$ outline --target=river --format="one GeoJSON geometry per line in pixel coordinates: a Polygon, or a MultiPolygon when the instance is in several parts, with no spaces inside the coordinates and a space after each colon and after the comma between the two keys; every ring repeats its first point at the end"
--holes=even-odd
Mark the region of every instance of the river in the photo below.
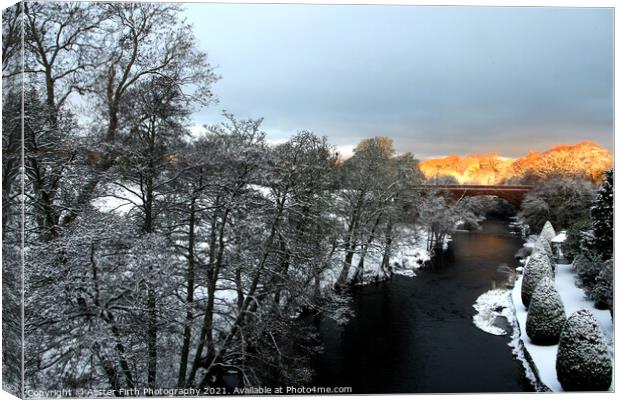
{"type": "Polygon", "coordinates": [[[503,286],[509,276],[497,268],[503,265],[513,270],[516,266],[514,255],[523,242],[508,231],[507,224],[501,221],[484,221],[479,232],[457,232],[445,253],[431,265],[419,270],[416,277],[394,276],[392,280],[353,289],[352,306],[356,316],[346,325],[341,327],[325,317],[318,322],[320,335],[325,349],[315,364],[317,373],[313,384],[319,386],[349,386],[358,394],[383,393],[451,393],[474,392],[511,392],[534,391],[524,374],[521,363],[514,358],[508,344],[509,336],[495,336],[479,330],[471,321],[475,311],[472,307],[478,296],[491,288],[503,286]]]}

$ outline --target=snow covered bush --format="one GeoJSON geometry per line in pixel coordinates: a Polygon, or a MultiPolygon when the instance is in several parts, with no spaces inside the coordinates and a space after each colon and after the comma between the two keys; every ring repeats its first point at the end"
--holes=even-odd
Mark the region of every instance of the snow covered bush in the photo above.
{"type": "Polygon", "coordinates": [[[579,287],[583,288],[592,299],[594,287],[596,283],[596,279],[600,272],[602,267],[602,263],[599,257],[593,253],[588,256],[581,254],[573,260],[573,267],[577,274],[577,283],[579,287]]]}
{"type": "Polygon", "coordinates": [[[556,236],[556,233],[550,221],[546,221],[541,231],[539,236],[549,242],[556,236]]]}
{"type": "Polygon", "coordinates": [[[595,301],[595,306],[601,309],[605,309],[609,308],[613,316],[613,258],[604,262],[600,271],[595,280],[595,284],[593,290],[593,297],[595,301]]]}
{"type": "Polygon", "coordinates": [[[526,332],[533,344],[548,345],[557,344],[564,324],[566,320],[566,316],[563,304],[559,294],[552,279],[548,277],[544,277],[536,287],[532,295],[526,321],[526,332]]]}
{"type": "Polygon", "coordinates": [[[544,278],[553,276],[552,267],[546,254],[538,250],[535,250],[528,260],[525,267],[521,292],[521,297],[524,305],[528,307],[530,303],[531,297],[537,284],[544,278]]]}
{"type": "Polygon", "coordinates": [[[561,229],[567,228],[575,222],[589,215],[596,191],[596,187],[590,180],[573,177],[559,177],[538,183],[525,197],[519,215],[535,232],[542,229],[546,221],[550,221],[556,228],[561,229]]]}
{"type": "Polygon", "coordinates": [[[555,256],[552,249],[550,242],[541,236],[537,239],[536,243],[536,247],[543,251],[546,255],[548,258],[553,272],[555,272],[555,256]]]}
{"type": "Polygon", "coordinates": [[[549,258],[553,270],[555,271],[555,256],[551,244],[551,240],[556,237],[556,233],[550,221],[546,221],[540,233],[538,238],[537,243],[545,252],[549,258]]]}
{"type": "Polygon", "coordinates": [[[607,349],[602,331],[592,313],[587,310],[583,309],[572,314],[567,320],[561,333],[556,360],[556,370],[558,380],[565,391],[604,391],[609,389],[612,381],[612,361],[607,349]]]}
{"type": "Polygon", "coordinates": [[[571,260],[572,260],[588,248],[592,247],[592,224],[590,218],[584,218],[571,225],[567,231],[567,238],[563,245],[563,250],[564,256],[571,260]]]}
{"type": "Polygon", "coordinates": [[[595,238],[594,247],[597,253],[601,255],[603,259],[609,259],[613,254],[613,168],[605,172],[605,180],[597,192],[596,198],[591,210],[591,215],[593,231],[595,238]]]}

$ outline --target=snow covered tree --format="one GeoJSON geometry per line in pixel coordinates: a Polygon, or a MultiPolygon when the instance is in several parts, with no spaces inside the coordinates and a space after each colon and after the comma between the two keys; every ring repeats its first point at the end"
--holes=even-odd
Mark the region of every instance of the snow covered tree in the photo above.
{"type": "Polygon", "coordinates": [[[556,366],[557,378],[565,391],[607,391],[611,385],[613,365],[607,347],[604,336],[598,323],[589,310],[582,309],[572,314],[567,320],[561,333],[556,360],[556,366]]]}
{"type": "Polygon", "coordinates": [[[552,249],[550,244],[547,240],[542,237],[538,237],[534,243],[534,247],[535,251],[540,251],[544,253],[547,257],[552,269],[555,273],[555,256],[552,249]]]}
{"type": "Polygon", "coordinates": [[[57,112],[52,123],[49,118],[50,108],[45,103],[37,90],[33,88],[26,91],[24,98],[24,169],[26,180],[25,189],[29,211],[29,216],[37,226],[37,234],[44,238],[54,238],[59,228],[61,215],[72,207],[71,200],[72,184],[75,182],[71,176],[75,171],[81,139],[77,137],[77,120],[70,112],[57,112]]]}
{"type": "Polygon", "coordinates": [[[556,233],[550,221],[546,221],[541,231],[539,236],[549,242],[556,236],[556,233]]]}
{"type": "Polygon", "coordinates": [[[474,228],[479,227],[479,223],[483,218],[475,212],[476,204],[469,201],[467,197],[454,202],[447,199],[434,191],[430,191],[420,206],[419,218],[418,222],[429,230],[429,237],[428,250],[437,251],[441,251],[446,238],[457,230],[459,223],[462,223],[469,227],[474,228]]]}
{"type": "Polygon", "coordinates": [[[608,259],[612,257],[613,253],[613,215],[614,211],[613,194],[613,168],[605,172],[605,179],[602,185],[598,190],[594,204],[591,210],[592,227],[595,240],[594,243],[594,249],[601,255],[603,259],[608,259]]]}
{"type": "Polygon", "coordinates": [[[589,249],[593,248],[592,231],[592,225],[589,217],[586,217],[572,224],[567,231],[567,238],[563,245],[564,255],[570,260],[574,260],[574,258],[580,254],[585,252],[589,249]]]}
{"type": "Polygon", "coordinates": [[[119,123],[121,103],[132,87],[145,79],[150,79],[157,76],[167,81],[169,85],[184,89],[181,94],[203,105],[209,104],[213,99],[211,84],[218,79],[206,59],[206,54],[198,49],[191,26],[179,17],[181,9],[178,4],[144,3],[102,3],[101,7],[107,18],[102,28],[108,36],[105,43],[112,46],[107,50],[103,67],[99,71],[101,88],[97,92],[103,103],[107,121],[106,128],[106,142],[114,144],[119,123]]]}
{"type": "Polygon", "coordinates": [[[411,191],[412,187],[421,183],[421,175],[417,166],[418,162],[410,152],[397,156],[393,156],[386,160],[382,175],[372,179],[377,179],[381,184],[376,186],[369,200],[377,212],[372,213],[364,213],[364,223],[360,227],[361,247],[353,279],[354,282],[363,282],[364,264],[368,255],[372,252],[376,254],[382,253],[379,273],[388,278],[391,274],[390,259],[398,224],[405,222],[407,213],[412,214],[417,210],[420,200],[420,191],[411,191]]]}
{"type": "Polygon", "coordinates": [[[596,284],[596,279],[601,271],[603,264],[603,262],[598,254],[594,253],[591,253],[587,255],[581,254],[576,257],[573,262],[573,267],[576,272],[577,286],[582,287],[589,297],[593,298],[593,291],[596,284]]]}
{"type": "Polygon", "coordinates": [[[338,194],[337,211],[345,224],[342,245],[344,257],[341,271],[335,286],[340,289],[348,285],[351,281],[350,272],[355,271],[353,280],[362,280],[365,258],[373,250],[383,254],[381,267],[384,274],[388,274],[389,261],[395,233],[396,214],[401,213],[407,208],[417,208],[418,196],[409,190],[421,181],[421,176],[417,167],[417,160],[409,153],[396,157],[392,139],[385,137],[373,137],[362,141],[356,146],[353,157],[344,161],[339,169],[342,190],[338,194]],[[353,258],[357,253],[359,257],[358,265],[353,265],[353,258]]]}
{"type": "Polygon", "coordinates": [[[21,56],[22,42],[22,2],[13,6],[5,8],[2,13],[3,27],[2,38],[3,42],[2,53],[3,72],[2,89],[2,293],[2,367],[3,389],[16,396],[21,396],[22,358],[22,287],[21,283],[22,269],[21,257],[23,232],[21,222],[22,207],[21,198],[22,106],[22,80],[20,74],[23,65],[21,56]],[[11,75],[16,71],[16,75],[11,75]]]}
{"type": "Polygon", "coordinates": [[[10,7],[7,7],[2,10],[2,63],[3,79],[12,77],[21,73],[22,59],[20,54],[22,47],[22,28],[23,14],[22,3],[18,3],[10,7]]]}
{"type": "MultiPolygon", "coordinates": [[[[191,26],[180,18],[181,6],[176,4],[152,3],[143,2],[139,3],[92,3],[105,17],[98,26],[96,41],[99,45],[97,66],[92,72],[93,82],[85,93],[96,106],[92,129],[94,133],[89,143],[89,165],[94,172],[84,184],[80,185],[76,207],[81,207],[91,199],[100,179],[118,158],[117,150],[122,149],[127,131],[122,124],[123,108],[135,100],[135,95],[146,81],[163,80],[168,86],[176,88],[181,101],[201,107],[211,104],[214,98],[210,87],[219,77],[214,73],[205,53],[198,49],[191,26]]],[[[72,212],[66,219],[74,217],[72,212]]]]}
{"type": "Polygon", "coordinates": [[[99,59],[99,42],[95,36],[100,30],[105,17],[99,4],[83,2],[24,2],[24,39],[26,63],[25,73],[36,79],[42,80],[50,125],[54,126],[56,117],[67,101],[72,93],[84,91],[93,84],[92,77],[89,76],[98,65],[99,59]]]}
{"type": "Polygon", "coordinates": [[[132,246],[132,227],[120,217],[88,211],[83,214],[68,228],[61,231],[56,239],[33,244],[31,250],[26,253],[25,282],[26,297],[25,302],[25,377],[31,388],[49,388],[49,384],[72,388],[76,385],[99,385],[108,383],[113,390],[126,385],[132,386],[137,382],[131,370],[128,351],[133,337],[124,328],[134,320],[128,316],[134,308],[131,297],[131,289],[140,277],[141,272],[128,270],[126,256],[132,246]]]}
{"type": "Polygon", "coordinates": [[[554,177],[535,186],[533,190],[526,195],[522,204],[520,215],[534,232],[542,229],[546,221],[550,221],[556,229],[566,229],[576,221],[588,215],[595,193],[595,185],[589,180],[564,177],[554,177]]]}
{"type": "Polygon", "coordinates": [[[531,297],[526,323],[526,332],[532,343],[543,345],[548,345],[557,344],[564,324],[566,320],[566,316],[562,300],[551,277],[544,277],[538,284],[531,297]]]}
{"type": "MultiPolygon", "coordinates": [[[[267,162],[269,151],[265,142],[265,134],[260,128],[261,120],[239,120],[230,114],[225,114],[226,121],[218,125],[207,127],[207,134],[195,141],[192,145],[196,158],[190,175],[183,177],[192,188],[202,188],[197,195],[194,211],[199,210],[197,215],[203,222],[202,230],[199,226],[195,232],[205,235],[206,248],[199,252],[195,251],[188,261],[195,260],[203,273],[195,277],[195,290],[201,288],[203,292],[201,306],[198,310],[201,316],[196,322],[198,327],[192,340],[192,359],[188,360],[189,350],[184,348],[182,358],[187,360],[187,365],[182,368],[178,379],[186,386],[192,386],[201,368],[210,367],[218,345],[218,336],[226,336],[227,331],[218,333],[217,319],[223,319],[233,325],[246,299],[248,280],[251,280],[251,265],[259,257],[265,234],[264,230],[265,208],[274,204],[250,187],[252,182],[261,182],[262,177],[261,163],[267,162]],[[237,293],[236,306],[222,310],[218,306],[218,288],[224,278],[235,283],[237,293]]],[[[194,287],[191,266],[188,270],[188,291],[194,287]]],[[[230,349],[222,348],[221,357],[230,349]]],[[[188,217],[192,215],[190,202],[189,212],[188,217]]],[[[232,342],[232,335],[227,340],[232,342]]]]}
{"type": "Polygon", "coordinates": [[[533,293],[536,287],[541,280],[546,277],[553,277],[552,269],[547,256],[544,252],[538,251],[535,250],[529,258],[525,266],[521,291],[521,297],[524,305],[528,308],[533,293]]]}
{"type": "Polygon", "coordinates": [[[614,281],[613,272],[613,258],[603,263],[599,273],[595,279],[595,284],[592,292],[596,307],[602,309],[609,308],[613,317],[613,306],[614,288],[613,279],[614,281]]]}
{"type": "Polygon", "coordinates": [[[384,183],[387,187],[386,193],[388,200],[385,205],[385,226],[383,230],[383,254],[381,264],[381,271],[387,276],[390,272],[390,259],[396,234],[396,225],[411,222],[411,216],[419,212],[421,201],[421,196],[419,192],[411,189],[422,182],[423,176],[418,167],[418,160],[410,153],[406,153],[392,158],[388,174],[388,180],[384,183]]]}
{"type": "Polygon", "coordinates": [[[429,182],[429,184],[436,185],[458,185],[459,181],[453,176],[449,175],[438,175],[434,177],[429,182]]]}
{"type": "Polygon", "coordinates": [[[374,137],[361,142],[356,146],[353,156],[343,162],[341,169],[342,183],[345,189],[342,193],[342,203],[340,212],[346,220],[346,231],[343,245],[344,255],[343,265],[336,284],[336,288],[343,288],[349,284],[353,258],[356,252],[371,245],[377,228],[382,221],[383,215],[383,202],[387,200],[380,194],[383,188],[383,182],[388,172],[390,158],[395,154],[392,139],[385,137],[374,137]]]}

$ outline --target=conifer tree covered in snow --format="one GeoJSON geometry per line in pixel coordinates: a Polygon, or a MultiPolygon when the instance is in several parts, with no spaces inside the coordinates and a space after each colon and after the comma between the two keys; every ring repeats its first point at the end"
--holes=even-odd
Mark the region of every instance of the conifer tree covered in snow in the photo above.
{"type": "Polygon", "coordinates": [[[556,366],[557,378],[565,391],[604,391],[609,389],[612,381],[612,361],[607,349],[602,331],[593,315],[588,310],[582,309],[572,314],[565,323],[560,339],[556,360],[556,366]]]}
{"type": "Polygon", "coordinates": [[[550,221],[546,221],[539,235],[537,242],[540,246],[545,252],[549,258],[553,270],[555,273],[555,256],[551,244],[551,240],[557,235],[550,221]]]}
{"type": "Polygon", "coordinates": [[[540,237],[544,239],[548,242],[550,242],[556,235],[556,233],[550,221],[546,221],[540,233],[540,237]]]}
{"type": "Polygon", "coordinates": [[[555,257],[550,243],[548,240],[541,236],[536,240],[535,247],[544,253],[547,257],[551,266],[553,272],[555,272],[555,257]]]}
{"type": "Polygon", "coordinates": [[[538,250],[535,250],[526,263],[521,291],[521,297],[524,305],[528,308],[533,293],[538,283],[544,278],[553,276],[552,268],[546,254],[538,250]]]}
{"type": "Polygon", "coordinates": [[[526,332],[533,344],[548,345],[557,344],[564,324],[566,320],[566,316],[562,300],[551,278],[545,276],[536,287],[532,295],[526,321],[526,332]]]}
{"type": "Polygon", "coordinates": [[[520,216],[533,230],[537,231],[543,227],[546,221],[550,221],[557,229],[565,229],[584,217],[589,215],[591,206],[595,195],[595,185],[589,180],[572,177],[558,177],[537,184],[532,191],[525,196],[521,207],[520,216]]]}
{"type": "Polygon", "coordinates": [[[592,247],[592,235],[591,231],[592,229],[590,217],[585,217],[571,225],[567,231],[567,236],[566,240],[563,244],[563,255],[572,261],[577,256],[585,250],[592,247]]]}
{"type": "Polygon", "coordinates": [[[576,277],[577,285],[582,288],[593,299],[593,291],[595,287],[597,277],[601,271],[603,262],[597,253],[587,255],[581,254],[576,257],[573,262],[573,267],[575,270],[577,275],[576,277]]]}
{"type": "Polygon", "coordinates": [[[595,250],[605,259],[611,258],[613,254],[613,168],[605,172],[605,179],[602,185],[598,190],[594,204],[591,210],[591,214],[593,233],[595,238],[594,245],[595,250]]]}
{"type": "Polygon", "coordinates": [[[595,279],[595,284],[593,290],[593,295],[597,308],[609,308],[613,316],[613,274],[613,257],[612,259],[605,261],[602,266],[599,273],[595,279]]]}

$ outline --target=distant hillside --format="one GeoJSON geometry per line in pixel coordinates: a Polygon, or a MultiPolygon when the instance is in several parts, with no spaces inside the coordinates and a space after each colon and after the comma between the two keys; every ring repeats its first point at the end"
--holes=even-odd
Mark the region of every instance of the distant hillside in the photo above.
{"type": "Polygon", "coordinates": [[[447,157],[424,160],[420,164],[420,168],[427,179],[432,179],[446,177],[452,177],[460,183],[477,184],[499,184],[508,182],[531,181],[555,174],[562,175],[578,175],[585,176],[596,182],[600,182],[604,171],[612,166],[613,162],[612,154],[606,149],[592,142],[584,141],[573,145],[559,145],[543,152],[532,151],[525,156],[517,159],[509,159],[502,157],[497,153],[475,154],[464,156],[453,155],[447,157]]]}

